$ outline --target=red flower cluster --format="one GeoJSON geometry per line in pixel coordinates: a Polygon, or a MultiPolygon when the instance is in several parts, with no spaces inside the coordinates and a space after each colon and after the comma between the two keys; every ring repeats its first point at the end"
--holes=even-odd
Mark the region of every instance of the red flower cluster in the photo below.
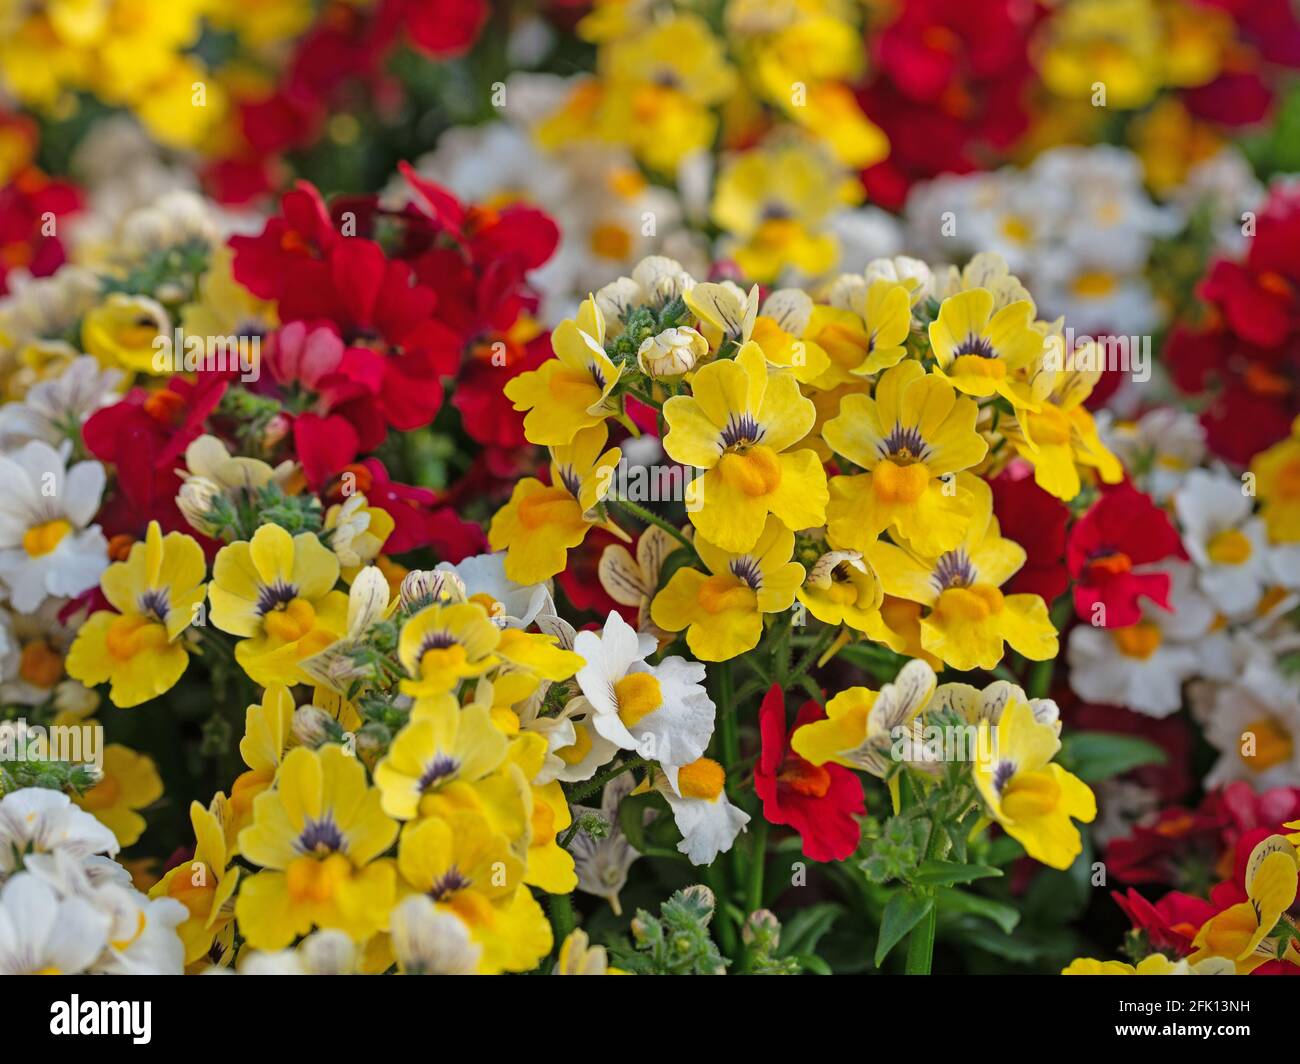
{"type": "Polygon", "coordinates": [[[912,184],[940,173],[965,173],[986,168],[991,153],[1003,154],[1026,132],[1030,116],[1026,94],[1035,76],[1028,55],[1028,40],[1037,14],[1033,6],[1013,0],[911,0],[898,8],[898,18],[872,38],[872,77],[856,94],[865,113],[888,135],[890,157],[864,171],[862,177],[870,199],[886,209],[900,209],[912,184]]]}
{"type": "Polygon", "coordinates": [[[1236,781],[1205,796],[1195,809],[1175,805],[1161,810],[1152,820],[1136,827],[1130,836],[1113,840],[1105,851],[1105,862],[1110,874],[1121,882],[1133,884],[1162,883],[1182,888],[1193,888],[1231,876],[1242,838],[1249,836],[1252,844],[1270,833],[1288,833],[1283,825],[1300,817],[1300,787],[1278,787],[1257,794],[1247,782],[1236,781]]]}
{"type": "Polygon", "coordinates": [[[865,814],[865,802],[861,779],[852,771],[832,763],[816,767],[794,752],[788,738],[803,725],[826,718],[823,706],[808,700],[798,711],[793,728],[787,733],[785,701],[781,686],[773,684],[760,706],[761,750],[754,777],[755,792],[763,802],[763,815],[770,824],[791,826],[802,836],[804,856],[816,861],[842,861],[854,854],[862,834],[856,818],[865,814]]]}
{"type": "MultiPolygon", "coordinates": [[[[257,235],[231,237],[235,278],[257,296],[274,302],[282,325],[266,339],[262,377],[248,388],[280,404],[259,441],[268,460],[296,459],[306,488],[328,505],[340,501],[345,482],[392,516],[396,525],[385,549],[394,554],[429,546],[452,562],[486,548],[480,524],[460,518],[447,495],[396,481],[373,454],[393,431],[406,433],[429,426],[443,407],[445,382],[463,373],[454,401],[464,414],[464,431],[491,450],[524,446],[521,417],[500,394],[505,380],[545,353],[549,336],[530,322],[537,300],[526,285],[526,273],[550,257],[559,236],[549,217],[524,206],[497,213],[462,205],[441,189],[407,171],[416,203],[396,212],[379,208],[376,196],[336,201],[331,212],[315,187],[301,182],[283,197],[281,209],[257,235]],[[523,328],[531,342],[516,341],[523,328]]],[[[115,468],[118,486],[100,518],[108,535],[141,538],[149,521],[189,530],[175,503],[186,446],[203,432],[232,436],[237,428],[217,409],[235,382],[233,375],[204,372],[191,381],[177,377],[157,391],[138,388],[88,420],[84,435],[89,452],[115,468]]],[[[475,471],[476,492],[485,495],[508,490],[488,469],[475,471]]],[[[498,464],[511,478],[520,472],[517,460],[498,464]]]]}
{"type": "Polygon", "coordinates": [[[487,0],[380,0],[370,8],[331,0],[325,4],[314,25],[296,41],[279,82],[271,91],[241,100],[238,105],[237,149],[208,167],[207,182],[219,202],[244,203],[277,187],[278,158],[284,152],[313,146],[330,116],[342,113],[358,85],[380,113],[396,113],[402,102],[402,86],[384,69],[386,59],[403,40],[433,59],[449,59],[471,48],[489,15],[487,0]]]}
{"type": "Polygon", "coordinates": [[[1005,593],[1039,594],[1049,605],[1068,588],[1069,576],[1064,561],[1066,550],[1066,531],[1070,516],[1068,506],[1035,484],[1030,467],[1026,463],[1012,464],[989,483],[993,491],[994,510],[1002,535],[1021,545],[1027,554],[1026,563],[1013,577],[1005,593]]]}
{"type": "Polygon", "coordinates": [[[1235,39],[1231,57],[1221,72],[1208,84],[1184,90],[1182,96],[1189,110],[1200,118],[1223,126],[1236,127],[1251,125],[1266,118],[1275,103],[1277,78],[1270,76],[1269,66],[1300,68],[1300,24],[1288,0],[1199,0],[1203,5],[1224,11],[1235,23],[1235,39]]]}
{"type": "Polygon", "coordinates": [[[1141,601],[1144,597],[1169,610],[1170,575],[1139,569],[1167,558],[1187,558],[1180,538],[1168,515],[1127,481],[1105,489],[1096,503],[1074,524],[1069,536],[1066,559],[1074,585],[1075,611],[1083,621],[1106,629],[1132,626],[1141,619],[1141,601]]]}
{"type": "Polygon", "coordinates": [[[1288,434],[1291,422],[1300,411],[1300,185],[1278,184],[1255,220],[1255,234],[1243,261],[1222,259],[1214,262],[1197,292],[1212,305],[1208,321],[1198,326],[1182,324],[1171,335],[1166,356],[1176,386],[1185,393],[1205,396],[1209,401],[1201,416],[1211,451],[1239,466],[1288,434]]]}
{"type": "Polygon", "coordinates": [[[0,237],[0,297],[9,293],[9,274],[17,269],[37,278],[52,275],[65,261],[65,250],[59,231],[60,221],[82,209],[82,196],[76,185],[49,177],[31,162],[36,146],[37,133],[34,123],[22,116],[0,115],[0,138],[8,158],[0,160],[0,237]]]}

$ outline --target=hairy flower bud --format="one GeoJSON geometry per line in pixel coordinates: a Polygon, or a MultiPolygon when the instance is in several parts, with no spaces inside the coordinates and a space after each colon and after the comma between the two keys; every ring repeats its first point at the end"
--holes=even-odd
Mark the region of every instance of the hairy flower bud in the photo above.
{"type": "Polygon", "coordinates": [[[665,329],[657,335],[646,339],[639,348],[637,358],[639,368],[648,375],[654,377],[673,377],[682,375],[692,369],[708,352],[708,343],[700,333],[689,326],[665,329]]]}

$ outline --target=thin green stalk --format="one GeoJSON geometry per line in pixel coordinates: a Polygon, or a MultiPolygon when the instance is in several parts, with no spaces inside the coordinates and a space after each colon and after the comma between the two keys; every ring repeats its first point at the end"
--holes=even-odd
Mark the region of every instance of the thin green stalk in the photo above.
{"type": "Polygon", "coordinates": [[[937,898],[927,914],[910,934],[905,965],[905,975],[927,975],[931,973],[932,960],[937,920],[937,898]]]}
{"type": "Polygon", "coordinates": [[[644,507],[624,499],[608,499],[609,503],[645,523],[655,525],[671,535],[695,555],[695,549],[690,539],[675,525],[644,507]]]}
{"type": "Polygon", "coordinates": [[[575,917],[570,896],[566,894],[548,894],[551,924],[557,949],[573,930],[576,924],[575,917]]]}
{"type": "Polygon", "coordinates": [[[603,789],[604,785],[622,773],[642,767],[649,763],[644,759],[639,757],[633,757],[595,776],[590,780],[574,788],[565,794],[570,803],[579,802],[603,789]]]}
{"type": "Polygon", "coordinates": [[[827,627],[820,634],[786,678],[785,686],[789,687],[795,683],[812,668],[820,657],[829,647],[838,633],[838,627],[827,627]]]}

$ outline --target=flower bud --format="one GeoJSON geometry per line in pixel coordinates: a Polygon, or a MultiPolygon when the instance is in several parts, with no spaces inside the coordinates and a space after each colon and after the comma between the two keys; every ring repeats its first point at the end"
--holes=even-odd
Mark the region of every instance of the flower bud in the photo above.
{"type": "Polygon", "coordinates": [[[673,377],[682,375],[692,369],[708,352],[708,343],[700,333],[689,327],[668,328],[643,342],[638,351],[638,367],[650,377],[673,377]]]}
{"type": "Polygon", "coordinates": [[[417,611],[429,605],[446,601],[461,602],[467,598],[465,585],[456,573],[448,570],[412,570],[403,578],[399,591],[401,608],[408,613],[417,611]]]}

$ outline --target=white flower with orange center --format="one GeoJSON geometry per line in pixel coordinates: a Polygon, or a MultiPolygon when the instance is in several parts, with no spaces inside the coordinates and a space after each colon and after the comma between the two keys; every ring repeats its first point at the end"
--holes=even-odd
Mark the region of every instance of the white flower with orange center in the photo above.
{"type": "Polygon", "coordinates": [[[677,770],[674,781],[665,774],[656,776],[654,786],[669,804],[678,828],[683,837],[677,848],[695,865],[709,865],[719,854],[730,850],[737,836],[745,829],[751,817],[730,802],[725,791],[725,771],[717,761],[703,757],[677,770]]]}
{"type": "Polygon", "coordinates": [[[1195,469],[1174,496],[1174,504],[1181,526],[1183,542],[1198,571],[1197,584],[1221,612],[1232,619],[1246,617],[1257,608],[1270,586],[1300,587],[1300,546],[1271,546],[1263,519],[1253,516],[1253,498],[1247,494],[1247,484],[1231,476],[1195,469]]]}
{"type": "Polygon", "coordinates": [[[1072,689],[1088,702],[1127,706],[1134,711],[1158,718],[1172,714],[1182,706],[1182,683],[1195,676],[1226,677],[1231,672],[1230,649],[1225,636],[1215,630],[1218,620],[1214,607],[1193,587],[1195,571],[1184,563],[1169,563],[1161,567],[1171,574],[1170,612],[1144,602],[1143,617],[1135,626],[1104,629],[1081,624],[1071,630],[1067,654],[1072,689]]]}
{"type": "Polygon", "coordinates": [[[598,734],[622,749],[637,751],[641,756],[658,761],[669,775],[674,777],[678,768],[702,756],[714,729],[715,707],[703,685],[705,666],[676,656],[663,659],[658,665],[648,665],[645,659],[658,648],[654,636],[637,633],[617,612],[611,611],[601,634],[588,631],[578,632],[574,651],[587,660],[585,666],[577,672],[576,681],[593,709],[592,724],[598,734]]]}
{"type": "Polygon", "coordinates": [[[57,450],[44,441],[34,440],[8,455],[0,457],[0,482],[6,486],[0,502],[0,588],[6,591],[15,610],[25,613],[35,611],[48,596],[74,597],[96,585],[108,562],[107,544],[99,526],[89,524],[98,509],[105,482],[104,467],[97,462],[87,461],[68,466],[70,443],[57,450]]]}

